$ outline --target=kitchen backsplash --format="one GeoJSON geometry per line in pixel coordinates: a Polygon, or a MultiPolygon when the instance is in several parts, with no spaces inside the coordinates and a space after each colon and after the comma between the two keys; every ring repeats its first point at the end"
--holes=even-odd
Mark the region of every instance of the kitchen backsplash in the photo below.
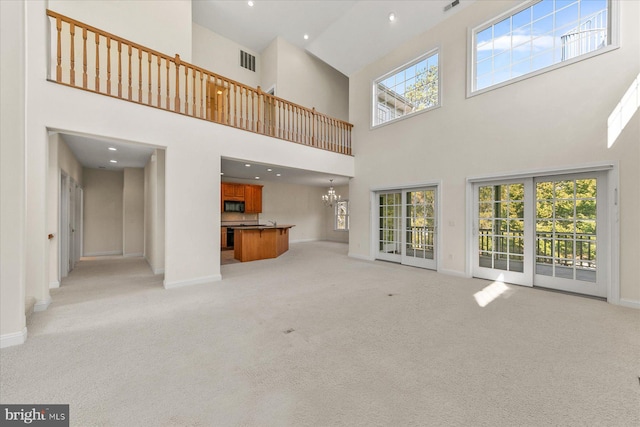
{"type": "Polygon", "coordinates": [[[223,212],[221,215],[221,223],[227,223],[231,222],[236,223],[245,221],[248,223],[257,223],[259,219],[259,214],[250,214],[230,212],[223,212]]]}

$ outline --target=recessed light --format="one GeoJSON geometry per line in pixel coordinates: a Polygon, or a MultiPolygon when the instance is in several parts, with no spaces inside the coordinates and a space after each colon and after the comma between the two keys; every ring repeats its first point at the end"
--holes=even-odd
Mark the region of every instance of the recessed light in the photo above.
{"type": "Polygon", "coordinates": [[[272,172],[272,169],[270,168],[267,169],[268,172],[272,172]]]}
{"type": "Polygon", "coordinates": [[[110,160],[111,163],[117,163],[117,161],[115,160],[110,160]]]}
{"type": "Polygon", "coordinates": [[[108,147],[108,150],[112,151],[116,151],[118,150],[114,147],[108,147]]]}
{"type": "Polygon", "coordinates": [[[277,173],[276,176],[279,177],[282,175],[279,173],[277,173]]]}
{"type": "Polygon", "coordinates": [[[258,176],[256,176],[255,179],[258,180],[261,178],[258,176]]]}
{"type": "Polygon", "coordinates": [[[224,172],[221,172],[220,175],[224,175],[224,172]]]}
{"type": "Polygon", "coordinates": [[[389,21],[393,22],[394,20],[395,22],[396,16],[394,12],[390,12],[392,13],[389,13],[388,17],[389,21]]]}
{"type": "Polygon", "coordinates": [[[251,165],[249,164],[245,164],[245,167],[251,167],[251,165]]]}
{"type": "Polygon", "coordinates": [[[252,1],[248,1],[248,3],[247,3],[249,7],[253,7],[254,6],[254,2],[252,1]]]}
{"type": "Polygon", "coordinates": [[[309,35],[308,34],[304,34],[303,38],[306,40],[310,39],[309,38],[309,35]]]}

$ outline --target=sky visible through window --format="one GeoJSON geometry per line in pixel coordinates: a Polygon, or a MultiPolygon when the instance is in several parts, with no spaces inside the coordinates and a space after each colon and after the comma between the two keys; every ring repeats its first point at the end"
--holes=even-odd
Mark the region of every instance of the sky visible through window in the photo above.
{"type": "Polygon", "coordinates": [[[475,48],[475,90],[479,90],[573,58],[588,53],[606,46],[608,42],[608,0],[542,0],[519,12],[487,27],[476,33],[475,48]]]}

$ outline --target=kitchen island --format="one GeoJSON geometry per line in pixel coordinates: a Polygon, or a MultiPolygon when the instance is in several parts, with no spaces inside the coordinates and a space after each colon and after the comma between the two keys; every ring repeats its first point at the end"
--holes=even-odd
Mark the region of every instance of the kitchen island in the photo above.
{"type": "Polygon", "coordinates": [[[294,225],[285,224],[272,226],[267,225],[241,226],[227,226],[234,229],[234,258],[242,262],[273,258],[275,258],[289,250],[289,231],[294,225]]]}

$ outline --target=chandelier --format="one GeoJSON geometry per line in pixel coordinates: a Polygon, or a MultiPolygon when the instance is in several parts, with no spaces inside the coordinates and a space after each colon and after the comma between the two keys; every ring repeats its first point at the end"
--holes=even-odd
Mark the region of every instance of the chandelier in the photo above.
{"type": "Polygon", "coordinates": [[[327,206],[331,207],[338,201],[340,201],[341,197],[340,195],[337,195],[332,184],[333,183],[333,179],[331,179],[330,182],[331,184],[328,190],[327,194],[323,195],[322,199],[326,207],[327,206]]]}

